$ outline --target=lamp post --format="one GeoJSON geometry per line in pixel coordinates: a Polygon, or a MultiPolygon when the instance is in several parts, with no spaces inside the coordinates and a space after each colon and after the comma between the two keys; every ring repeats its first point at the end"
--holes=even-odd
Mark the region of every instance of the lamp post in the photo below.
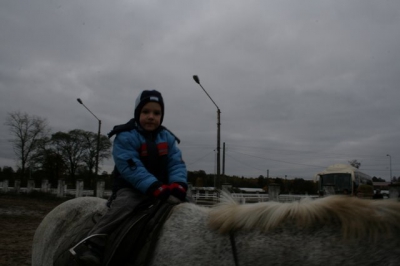
{"type": "Polygon", "coordinates": [[[216,189],[216,167],[217,163],[216,165],[217,154],[215,148],[214,150],[214,189],[216,189]]]}
{"type": "Polygon", "coordinates": [[[389,162],[390,162],[389,168],[390,172],[390,177],[389,181],[392,182],[392,166],[391,159],[391,155],[387,154],[386,156],[388,156],[390,160],[389,162]]]}
{"type": "MultiPolygon", "coordinates": [[[[193,78],[196,83],[200,85],[200,86],[213,103],[217,108],[217,179],[219,183],[220,181],[220,124],[221,126],[220,119],[220,114],[221,112],[219,108],[211,97],[203,87],[200,83],[200,81],[197,75],[194,75],[193,78]]],[[[220,187],[219,185],[218,187],[220,187]]]]}
{"type": "Polygon", "coordinates": [[[100,144],[100,140],[101,124],[101,120],[95,115],[85,106],[80,98],[78,98],[77,101],[85,107],[98,121],[98,127],[97,144],[96,158],[95,165],[95,174],[97,178],[98,172],[99,156],[100,144]]]}

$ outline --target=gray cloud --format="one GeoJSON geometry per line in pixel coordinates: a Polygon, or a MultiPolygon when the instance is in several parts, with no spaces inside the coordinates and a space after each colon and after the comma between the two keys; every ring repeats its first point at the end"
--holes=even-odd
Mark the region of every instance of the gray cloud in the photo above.
{"type": "MultiPolygon", "coordinates": [[[[102,132],[106,133],[115,125],[129,120],[133,114],[134,100],[140,91],[146,89],[158,89],[163,93],[166,104],[165,125],[182,139],[181,149],[190,170],[215,171],[216,125],[217,109],[191,77],[195,74],[199,75],[201,82],[221,110],[221,141],[226,143],[226,173],[230,175],[257,176],[269,170],[271,176],[312,178],[315,173],[334,163],[344,163],[353,159],[359,160],[367,173],[389,179],[389,166],[388,153],[392,155],[393,174],[398,176],[400,170],[396,154],[398,150],[399,107],[398,103],[400,78],[399,28],[400,21],[398,1],[318,1],[310,2],[288,1],[199,1],[124,1],[120,2],[100,1],[73,1],[57,0],[21,1],[3,1],[0,5],[0,89],[1,95],[0,120],[4,122],[8,112],[21,110],[47,119],[54,132],[78,128],[97,132],[97,121],[75,101],[79,97],[102,121],[102,132]]],[[[2,123],[0,134],[0,166],[15,164],[8,130],[2,123]]],[[[112,160],[102,165],[105,170],[112,170],[112,160]]]]}

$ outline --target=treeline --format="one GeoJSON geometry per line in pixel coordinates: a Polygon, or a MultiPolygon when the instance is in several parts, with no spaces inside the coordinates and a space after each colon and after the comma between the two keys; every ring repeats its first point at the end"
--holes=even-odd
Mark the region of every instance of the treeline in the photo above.
{"type": "MultiPolygon", "coordinates": [[[[18,160],[18,168],[15,172],[12,167],[6,166],[0,169],[0,181],[5,179],[9,180],[9,185],[13,186],[15,180],[21,180],[21,186],[26,186],[28,179],[33,179],[37,185],[46,178],[53,187],[57,186],[58,180],[63,179],[69,187],[74,187],[77,180],[83,180],[86,188],[92,189],[99,178],[105,181],[107,190],[111,188],[112,180],[111,174],[104,172],[99,176],[95,175],[98,135],[92,132],[76,129],[66,132],[58,132],[52,133],[47,123],[46,119],[17,111],[8,114],[5,125],[9,127],[14,151],[18,160]]],[[[257,178],[247,178],[236,176],[222,176],[217,180],[213,174],[207,174],[204,170],[188,172],[188,181],[195,186],[221,187],[222,183],[229,183],[235,188],[243,187],[254,188],[265,188],[271,183],[281,184],[281,192],[301,194],[306,193],[316,193],[316,185],[311,181],[307,181],[302,179],[286,180],[279,178],[265,178],[261,175],[257,178]]],[[[111,157],[111,142],[104,134],[99,137],[99,165],[105,159],[111,157]]]]}
{"type": "MultiPolygon", "coordinates": [[[[257,178],[253,178],[234,176],[221,175],[219,179],[217,178],[215,174],[208,174],[203,170],[197,171],[188,171],[188,180],[193,186],[200,187],[214,187],[215,184],[219,188],[223,184],[231,184],[235,192],[239,192],[239,188],[261,188],[267,191],[269,184],[276,184],[280,185],[280,191],[284,194],[317,194],[318,190],[317,183],[312,180],[305,180],[302,178],[287,179],[276,177],[272,178],[268,178],[261,175],[257,178]]],[[[76,180],[84,180],[86,189],[93,189],[93,184],[92,180],[96,177],[84,167],[78,169],[73,178],[69,178],[66,172],[53,176],[48,173],[47,174],[41,169],[33,170],[28,172],[28,178],[35,180],[35,181],[38,186],[43,179],[51,181],[52,187],[56,187],[59,178],[66,180],[66,184],[71,188],[75,187],[76,180]]],[[[0,181],[7,179],[9,182],[9,186],[13,186],[15,179],[21,179],[21,170],[19,167],[16,171],[11,167],[5,165],[2,169],[0,166],[0,181]]],[[[112,188],[113,179],[112,174],[104,171],[96,178],[105,181],[106,190],[112,188]]],[[[377,177],[373,177],[373,182],[384,182],[385,180],[377,177]]],[[[26,182],[22,182],[21,186],[26,186],[26,182]]],[[[394,177],[393,181],[397,181],[399,178],[394,177]]]]}
{"type": "MultiPolygon", "coordinates": [[[[214,180],[217,187],[224,183],[231,184],[234,190],[241,188],[262,188],[266,190],[269,184],[279,184],[281,193],[306,194],[317,194],[317,185],[312,181],[299,178],[288,180],[281,178],[267,178],[261,175],[257,178],[248,178],[236,176],[221,176],[218,181],[214,174],[208,174],[202,170],[197,171],[188,171],[188,180],[193,186],[200,187],[214,187],[214,180]]],[[[85,183],[85,189],[93,188],[92,180],[94,179],[93,174],[84,168],[80,168],[72,179],[66,173],[55,176],[48,175],[49,173],[45,174],[42,169],[33,170],[28,172],[28,179],[33,179],[38,186],[43,179],[49,180],[52,186],[56,188],[59,177],[65,180],[68,187],[74,188],[76,180],[83,180],[85,183]]],[[[9,182],[9,186],[13,186],[15,179],[21,179],[21,171],[20,167],[16,172],[12,167],[6,166],[0,169],[0,181],[7,179],[9,182]]],[[[106,189],[112,189],[113,176],[105,171],[103,171],[101,175],[96,179],[102,179],[105,183],[106,189]]],[[[26,186],[26,182],[21,182],[21,186],[26,186]]]]}
{"type": "Polygon", "coordinates": [[[46,119],[17,111],[8,114],[5,125],[8,126],[11,134],[11,142],[18,160],[18,168],[15,172],[11,167],[5,166],[0,173],[2,178],[11,178],[11,181],[17,178],[21,180],[21,185],[24,186],[29,178],[35,179],[47,179],[52,185],[56,185],[59,179],[63,178],[68,182],[73,183],[78,178],[83,178],[86,183],[93,183],[94,170],[96,165],[97,151],[99,165],[102,160],[111,157],[111,143],[107,136],[97,134],[92,132],[76,129],[66,132],[58,132],[52,133],[47,123],[46,119]]]}
{"type": "MultiPolygon", "coordinates": [[[[97,133],[76,129],[66,132],[58,132],[52,133],[45,119],[17,111],[8,114],[5,125],[9,127],[14,151],[18,160],[18,168],[15,172],[11,166],[0,167],[0,180],[8,179],[11,187],[16,179],[21,180],[21,186],[26,186],[27,180],[34,179],[37,185],[44,179],[48,180],[53,187],[57,185],[58,179],[64,179],[69,187],[74,187],[77,179],[85,181],[85,188],[93,188],[95,181],[100,178],[106,182],[106,189],[111,188],[112,180],[111,174],[99,171],[100,176],[96,176],[95,172],[97,152],[97,145],[99,140],[99,153],[98,164],[111,156],[111,143],[107,136],[101,134],[99,139],[97,133]]],[[[188,172],[188,181],[196,187],[218,187],[227,182],[235,188],[245,187],[250,188],[267,188],[270,183],[280,184],[282,193],[305,194],[317,194],[317,184],[312,181],[296,178],[288,180],[281,178],[267,178],[261,175],[256,178],[248,178],[222,175],[217,179],[214,174],[208,174],[203,170],[188,172]]],[[[348,162],[357,167],[361,167],[357,160],[348,162]]],[[[384,182],[381,178],[374,177],[373,182],[384,182]]],[[[397,181],[397,177],[393,177],[393,181],[397,181]]]]}
{"type": "Polygon", "coordinates": [[[245,177],[221,175],[219,179],[216,178],[215,174],[207,174],[205,171],[202,170],[198,171],[188,172],[188,181],[192,184],[197,187],[213,187],[215,182],[216,187],[221,187],[221,184],[228,183],[226,184],[231,184],[234,190],[237,190],[237,188],[261,188],[267,190],[269,184],[276,184],[280,185],[280,189],[281,193],[288,194],[288,193],[297,194],[317,194],[318,188],[317,183],[311,180],[305,180],[301,178],[287,179],[277,177],[273,178],[269,177],[270,178],[265,177],[262,175],[256,178],[245,178],[245,177]]]}

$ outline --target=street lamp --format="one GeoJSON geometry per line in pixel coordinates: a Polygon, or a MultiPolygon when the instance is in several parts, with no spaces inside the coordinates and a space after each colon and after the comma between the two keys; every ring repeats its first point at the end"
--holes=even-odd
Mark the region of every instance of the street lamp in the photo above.
{"type": "Polygon", "coordinates": [[[217,127],[217,177],[218,183],[220,180],[220,124],[221,126],[220,119],[220,114],[221,112],[219,108],[214,101],[203,87],[200,83],[200,81],[197,75],[194,75],[193,78],[196,83],[200,85],[200,86],[213,103],[217,108],[217,120],[218,118],[217,127]]]}
{"type": "Polygon", "coordinates": [[[98,128],[97,145],[96,159],[95,166],[95,172],[97,178],[98,172],[99,157],[100,143],[100,136],[101,124],[101,120],[95,115],[85,106],[80,98],[78,98],[77,101],[85,107],[98,121],[98,128]]]}
{"type": "Polygon", "coordinates": [[[390,177],[389,181],[392,182],[392,166],[391,159],[391,155],[387,154],[386,156],[388,156],[390,160],[390,166],[389,164],[390,168],[389,166],[390,172],[390,177]]]}

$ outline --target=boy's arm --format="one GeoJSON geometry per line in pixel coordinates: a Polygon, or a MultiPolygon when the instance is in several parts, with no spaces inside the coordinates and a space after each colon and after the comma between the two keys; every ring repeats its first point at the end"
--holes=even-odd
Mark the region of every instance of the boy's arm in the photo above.
{"type": "Polygon", "coordinates": [[[187,169],[185,163],[182,158],[182,154],[180,150],[177,146],[175,138],[171,136],[168,142],[169,147],[168,152],[168,165],[169,183],[182,183],[187,189],[187,169]]]}
{"type": "Polygon", "coordinates": [[[186,166],[182,158],[181,152],[177,146],[175,139],[174,137],[171,143],[170,141],[169,148],[168,158],[169,186],[170,191],[171,189],[171,194],[181,201],[181,202],[185,202],[187,200],[186,198],[188,186],[187,183],[187,171],[186,166]]]}

